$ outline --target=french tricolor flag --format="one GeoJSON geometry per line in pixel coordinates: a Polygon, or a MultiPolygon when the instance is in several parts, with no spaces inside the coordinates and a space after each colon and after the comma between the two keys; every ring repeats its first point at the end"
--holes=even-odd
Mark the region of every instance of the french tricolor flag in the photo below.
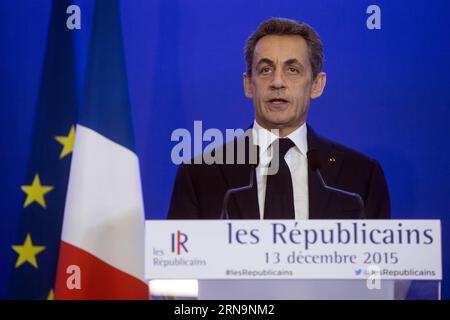
{"type": "Polygon", "coordinates": [[[144,210],[141,187],[139,163],[135,150],[120,22],[119,6],[116,0],[97,0],[94,15],[93,27],[85,81],[84,93],[76,131],[65,209],[55,291],[55,299],[149,299],[148,286],[144,278],[144,210]]]}

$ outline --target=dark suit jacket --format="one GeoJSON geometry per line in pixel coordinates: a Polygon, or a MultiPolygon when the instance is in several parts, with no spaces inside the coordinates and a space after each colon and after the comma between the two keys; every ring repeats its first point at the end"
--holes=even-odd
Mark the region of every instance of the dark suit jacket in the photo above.
{"type": "MultiPolygon", "coordinates": [[[[326,184],[335,187],[360,194],[365,202],[365,214],[367,219],[390,219],[390,203],[388,189],[382,169],[377,161],[349,148],[320,136],[308,125],[307,132],[308,150],[313,149],[317,150],[321,165],[321,172],[326,184]]],[[[255,170],[250,164],[217,164],[209,165],[204,164],[182,164],[179,168],[175,181],[168,215],[168,219],[219,219],[224,195],[228,189],[249,185],[250,170],[255,170]]],[[[309,200],[309,219],[359,219],[359,209],[357,201],[352,198],[327,191],[322,188],[316,174],[308,168],[309,200]]],[[[255,182],[252,189],[232,195],[229,202],[228,209],[230,219],[260,219],[258,203],[257,187],[255,182]]]]}

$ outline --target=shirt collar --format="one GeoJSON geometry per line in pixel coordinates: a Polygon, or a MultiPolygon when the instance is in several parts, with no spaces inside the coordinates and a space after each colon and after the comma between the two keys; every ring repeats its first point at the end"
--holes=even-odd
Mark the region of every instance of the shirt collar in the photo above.
{"type": "MultiPolygon", "coordinates": [[[[266,129],[262,127],[254,119],[253,130],[253,140],[254,144],[258,145],[260,149],[260,154],[266,152],[267,150],[274,141],[279,138],[278,136],[266,129]]],[[[285,138],[291,139],[300,152],[306,157],[307,151],[307,127],[305,122],[301,126],[296,129],[285,138]]]]}

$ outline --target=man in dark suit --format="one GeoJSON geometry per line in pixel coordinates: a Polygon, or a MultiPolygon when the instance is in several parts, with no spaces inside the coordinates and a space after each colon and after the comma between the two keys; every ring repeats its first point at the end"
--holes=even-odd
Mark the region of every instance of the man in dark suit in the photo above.
{"type": "Polygon", "coordinates": [[[365,218],[381,219],[390,217],[389,195],[383,172],[378,162],[358,152],[320,136],[306,122],[310,100],[320,97],[325,87],[326,75],[322,70],[323,46],[316,32],[309,25],[286,19],[274,18],[263,22],[247,41],[245,52],[247,67],[244,77],[244,87],[246,96],[254,101],[255,120],[247,134],[215,150],[211,154],[224,154],[223,159],[227,159],[226,154],[233,148],[233,162],[207,164],[203,161],[181,165],[177,173],[168,215],[169,219],[217,219],[221,218],[223,198],[227,190],[248,185],[250,181],[254,181],[250,188],[232,194],[226,205],[228,219],[356,219],[362,217],[356,200],[351,197],[327,191],[320,184],[318,177],[308,164],[308,151],[314,150],[320,163],[322,176],[328,185],[360,194],[365,205],[365,218]],[[259,163],[255,164],[245,161],[241,165],[237,160],[239,142],[245,140],[246,160],[257,145],[259,163]],[[272,163],[277,163],[275,172],[267,173],[272,163]]]}

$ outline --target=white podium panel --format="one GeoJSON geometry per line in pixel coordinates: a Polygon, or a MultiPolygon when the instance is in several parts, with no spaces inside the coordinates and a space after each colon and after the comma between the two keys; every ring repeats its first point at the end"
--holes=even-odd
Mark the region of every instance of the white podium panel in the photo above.
{"type": "Polygon", "coordinates": [[[440,295],[440,282],[442,278],[441,243],[441,228],[439,220],[239,220],[163,220],[165,221],[146,221],[146,278],[150,280],[191,279],[198,280],[198,299],[406,299],[411,282],[415,283],[416,297],[438,299],[440,295]],[[429,292],[424,296],[421,292],[429,292]]]}
{"type": "Polygon", "coordinates": [[[395,290],[396,284],[394,280],[381,280],[379,289],[368,289],[366,281],[362,280],[199,280],[198,285],[198,298],[202,300],[275,300],[279,299],[288,300],[328,300],[332,299],[347,300],[385,300],[404,299],[406,295],[406,291],[402,290],[395,290]]]}

